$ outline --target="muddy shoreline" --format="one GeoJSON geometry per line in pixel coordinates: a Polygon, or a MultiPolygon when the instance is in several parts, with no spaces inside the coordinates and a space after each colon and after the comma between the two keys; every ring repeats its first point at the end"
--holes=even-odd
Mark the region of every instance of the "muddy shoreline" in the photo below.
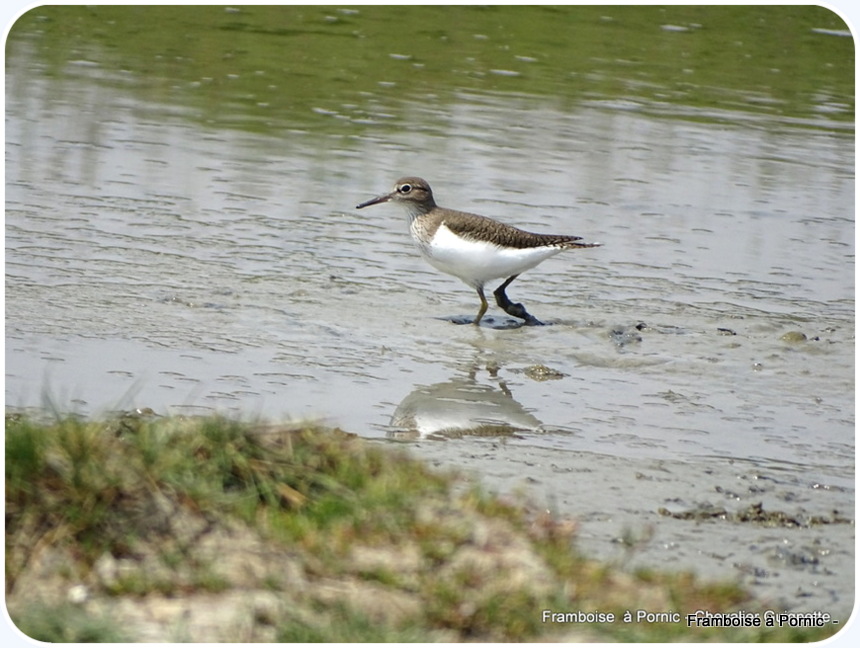
{"type": "Polygon", "coordinates": [[[576,521],[576,546],[592,558],[615,561],[630,568],[688,570],[706,579],[738,581],[772,609],[799,612],[821,611],[847,620],[854,606],[854,490],[839,484],[813,480],[788,466],[763,467],[749,462],[713,457],[696,461],[634,459],[601,454],[535,447],[527,441],[468,437],[447,441],[423,440],[413,444],[411,453],[440,468],[457,468],[479,480],[486,488],[504,497],[526,497],[532,505],[576,521]],[[750,510],[764,512],[756,520],[742,514],[750,510]]]}

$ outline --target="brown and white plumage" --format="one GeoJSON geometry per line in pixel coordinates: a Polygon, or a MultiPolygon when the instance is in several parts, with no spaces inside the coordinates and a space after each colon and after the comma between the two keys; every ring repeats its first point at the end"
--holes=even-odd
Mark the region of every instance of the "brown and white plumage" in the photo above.
{"type": "Polygon", "coordinates": [[[529,324],[540,324],[519,304],[511,304],[504,291],[506,287],[521,273],[566,249],[597,247],[598,243],[584,243],[579,236],[532,233],[481,215],[442,208],[436,205],[430,186],[425,180],[415,177],[404,177],[397,181],[393,191],[360,204],[358,208],[389,201],[402,205],[408,214],[411,234],[425,259],[440,271],[453,275],[476,290],[481,300],[481,307],[473,324],[479,324],[488,307],[483,288],[488,281],[501,278],[507,279],[494,293],[497,302],[507,313],[523,319],[529,324]]]}

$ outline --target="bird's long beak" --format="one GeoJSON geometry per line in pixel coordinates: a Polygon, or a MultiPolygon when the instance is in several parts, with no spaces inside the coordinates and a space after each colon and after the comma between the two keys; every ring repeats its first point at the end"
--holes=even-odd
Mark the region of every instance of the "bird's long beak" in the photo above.
{"type": "Polygon", "coordinates": [[[384,194],[371,199],[360,204],[356,206],[356,209],[360,209],[369,206],[389,201],[392,198],[393,194],[384,194]]]}

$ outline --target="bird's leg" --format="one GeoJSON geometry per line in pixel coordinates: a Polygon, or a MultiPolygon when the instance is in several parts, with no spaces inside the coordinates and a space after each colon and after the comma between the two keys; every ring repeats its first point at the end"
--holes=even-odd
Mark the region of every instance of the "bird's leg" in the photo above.
{"type": "Polygon", "coordinates": [[[472,323],[476,326],[479,326],[481,320],[486,312],[488,308],[488,303],[484,295],[483,286],[478,286],[476,290],[479,297],[481,301],[481,306],[475,319],[472,323]]]}
{"type": "Polygon", "coordinates": [[[519,275],[514,275],[509,278],[494,291],[494,295],[498,306],[510,315],[525,320],[525,325],[542,325],[542,323],[526,311],[525,307],[520,303],[512,303],[505,292],[506,287],[519,275]]]}

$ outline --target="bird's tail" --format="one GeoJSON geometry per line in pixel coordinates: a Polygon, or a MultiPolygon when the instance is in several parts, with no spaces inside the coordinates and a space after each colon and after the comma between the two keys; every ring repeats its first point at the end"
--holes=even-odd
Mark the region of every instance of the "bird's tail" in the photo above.
{"type": "Polygon", "coordinates": [[[565,249],[584,248],[588,248],[599,247],[603,244],[599,242],[590,243],[578,240],[566,241],[562,246],[565,249]]]}

